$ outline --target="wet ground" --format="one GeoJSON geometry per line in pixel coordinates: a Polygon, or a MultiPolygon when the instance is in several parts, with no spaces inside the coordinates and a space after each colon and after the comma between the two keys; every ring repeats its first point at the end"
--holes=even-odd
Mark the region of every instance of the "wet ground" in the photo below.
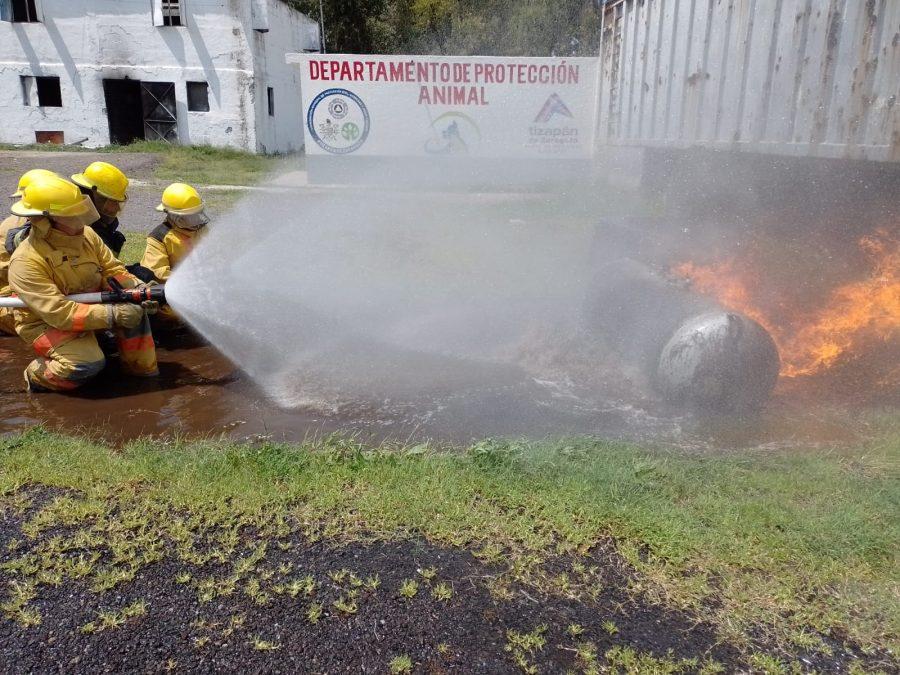
{"type": "Polygon", "coordinates": [[[229,361],[209,345],[159,347],[160,379],[138,380],[122,377],[114,360],[97,380],[75,394],[25,394],[21,372],[32,356],[17,338],[0,337],[0,433],[15,432],[40,424],[62,431],[78,431],[116,443],[144,436],[226,437],[241,440],[301,441],[339,432],[374,441],[465,443],[488,436],[541,437],[581,434],[678,446],[689,450],[850,443],[867,435],[859,407],[851,411],[798,403],[798,391],[782,385],[764,411],[745,417],[696,417],[648,398],[601,397],[569,382],[540,379],[515,366],[447,360],[444,368],[454,371],[454,378],[440,378],[440,386],[416,390],[416,398],[330,401],[313,397],[295,398],[290,407],[280,407],[229,361]]]}

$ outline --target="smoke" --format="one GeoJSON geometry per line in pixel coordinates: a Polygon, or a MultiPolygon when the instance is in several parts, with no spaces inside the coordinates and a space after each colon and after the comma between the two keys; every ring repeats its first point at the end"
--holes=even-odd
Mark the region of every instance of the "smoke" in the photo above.
{"type": "MultiPolygon", "coordinates": [[[[755,251],[760,293],[772,298],[828,293],[839,265],[822,266],[849,249],[845,232],[850,200],[832,195],[830,208],[807,209],[815,215],[797,216],[802,199],[827,191],[828,174],[823,170],[808,185],[792,173],[791,190],[777,195],[766,187],[780,180],[781,160],[703,158],[691,167],[689,154],[677,166],[659,165],[682,178],[664,181],[658,195],[647,200],[584,182],[494,192],[472,186],[473,166],[450,162],[438,185],[403,179],[396,164],[338,187],[307,186],[251,192],[234,210],[211,224],[209,234],[168,283],[167,294],[176,310],[254,380],[276,405],[382,425],[402,434],[421,428],[428,434],[454,436],[584,433],[634,437],[678,435],[689,418],[660,401],[652,387],[657,355],[684,319],[718,307],[664,276],[677,262],[710,262],[755,251]]],[[[495,185],[523,185],[534,178],[513,165],[491,179],[495,185]]],[[[869,220],[883,221],[883,200],[877,200],[869,220]]],[[[869,227],[856,209],[857,231],[869,227]]]]}
{"type": "MultiPolygon", "coordinates": [[[[455,427],[474,424],[484,433],[622,432],[627,419],[641,413],[631,407],[611,421],[612,409],[621,406],[626,387],[618,377],[598,372],[610,355],[600,352],[581,327],[585,298],[594,271],[597,197],[584,185],[543,193],[505,193],[463,189],[427,191],[396,183],[391,187],[354,185],[338,188],[300,188],[250,193],[234,210],[211,224],[208,235],[172,277],[166,292],[175,309],[255,381],[278,406],[345,414],[349,410],[390,417],[389,410],[415,423],[456,416],[455,427]]],[[[462,185],[464,176],[447,176],[448,181],[462,185]]],[[[514,183],[513,171],[502,180],[514,183]]]]}

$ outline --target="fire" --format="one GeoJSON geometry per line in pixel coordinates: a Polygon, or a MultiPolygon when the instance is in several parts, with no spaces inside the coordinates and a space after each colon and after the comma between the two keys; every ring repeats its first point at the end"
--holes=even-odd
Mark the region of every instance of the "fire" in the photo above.
{"type": "Polygon", "coordinates": [[[739,272],[734,259],[708,266],[701,266],[688,262],[676,266],[672,273],[690,281],[694,290],[714,297],[725,307],[742,313],[763,325],[776,340],[782,360],[781,376],[794,377],[816,374],[832,366],[861,343],[872,339],[889,340],[900,334],[900,239],[893,237],[884,229],[859,240],[859,246],[872,262],[871,273],[864,279],[846,284],[833,289],[824,305],[816,311],[796,314],[790,321],[776,321],[771,313],[764,311],[749,290],[758,286],[751,274],[739,272]]]}

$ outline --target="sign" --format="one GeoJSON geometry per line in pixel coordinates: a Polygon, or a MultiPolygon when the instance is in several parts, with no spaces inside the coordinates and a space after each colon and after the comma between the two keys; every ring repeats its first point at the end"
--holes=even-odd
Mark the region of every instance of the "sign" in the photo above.
{"type": "Polygon", "coordinates": [[[596,101],[597,58],[572,58],[458,57],[289,54],[287,59],[300,67],[307,154],[314,155],[406,156],[463,155],[478,157],[536,158],[586,158],[592,154],[596,101]]]}

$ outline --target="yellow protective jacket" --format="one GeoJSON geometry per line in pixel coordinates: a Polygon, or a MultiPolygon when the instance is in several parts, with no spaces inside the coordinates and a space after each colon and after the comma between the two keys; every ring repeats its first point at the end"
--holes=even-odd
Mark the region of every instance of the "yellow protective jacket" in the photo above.
{"type": "Polygon", "coordinates": [[[96,292],[107,288],[109,279],[114,278],[128,289],[140,284],[139,279],[129,274],[92,229],[86,227],[82,234],[72,236],[50,227],[46,218],[33,219],[30,234],[14,251],[9,267],[9,279],[12,290],[27,304],[27,309],[15,309],[16,331],[27,343],[32,343],[51,328],[76,336],[80,333],[112,327],[112,306],[83,304],[67,300],[63,296],[78,293],[96,292]]]}
{"type": "Polygon", "coordinates": [[[205,227],[198,230],[186,230],[173,227],[166,222],[157,227],[148,235],[145,252],[141,261],[141,265],[151,270],[158,281],[163,283],[167,281],[172,271],[191,251],[196,244],[205,234],[205,227]]]}
{"type": "Polygon", "coordinates": [[[18,231],[27,224],[27,219],[15,215],[11,215],[0,223],[0,297],[10,296],[12,292],[9,286],[8,275],[9,264],[11,257],[11,250],[14,250],[16,245],[15,238],[16,231],[18,231]],[[6,241],[13,238],[13,241],[6,241]]]}

